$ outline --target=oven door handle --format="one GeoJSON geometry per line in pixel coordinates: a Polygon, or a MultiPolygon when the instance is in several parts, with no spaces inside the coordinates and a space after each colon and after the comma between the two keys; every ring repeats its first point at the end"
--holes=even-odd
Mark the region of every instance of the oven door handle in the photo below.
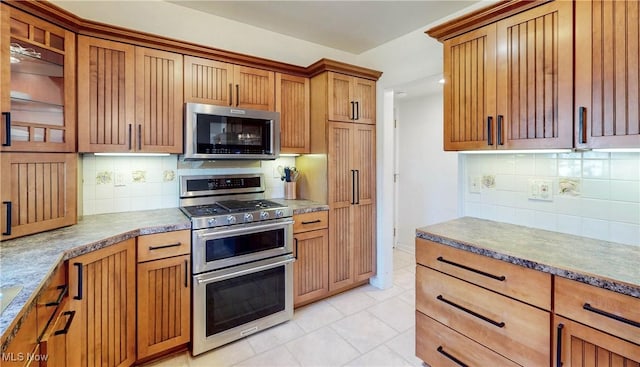
{"type": "Polygon", "coordinates": [[[289,264],[295,261],[295,258],[288,258],[290,259],[282,260],[277,262],[249,268],[211,278],[205,279],[198,279],[197,281],[198,285],[205,283],[217,282],[236,277],[265,270],[279,266],[289,264]]]}
{"type": "Polygon", "coordinates": [[[237,228],[231,229],[228,227],[223,227],[215,228],[215,231],[207,230],[207,233],[199,233],[197,237],[204,238],[223,235],[225,237],[229,237],[229,235],[239,234],[246,233],[251,233],[259,231],[267,230],[273,228],[277,228],[286,226],[295,223],[292,219],[286,221],[261,225],[256,225],[244,226],[241,228],[237,228]]]}

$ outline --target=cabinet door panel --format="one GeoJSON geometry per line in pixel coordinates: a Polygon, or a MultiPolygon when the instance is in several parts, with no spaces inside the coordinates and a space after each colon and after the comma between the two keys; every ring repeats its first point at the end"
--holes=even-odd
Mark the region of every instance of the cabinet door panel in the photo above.
{"type": "Polygon", "coordinates": [[[136,281],[135,246],[135,239],[128,240],[69,260],[70,267],[70,294],[75,298],[70,300],[72,309],[76,311],[76,316],[79,320],[78,332],[71,337],[76,344],[74,353],[80,354],[81,366],[131,366],[135,361],[136,338],[135,333],[135,321],[136,289],[134,285],[136,281]],[[78,267],[82,267],[82,276],[80,276],[78,267]]]}
{"type": "Polygon", "coordinates": [[[328,161],[328,176],[331,177],[328,190],[329,205],[338,206],[348,206],[354,201],[356,175],[352,159],[353,124],[332,122],[329,124],[328,133],[329,154],[328,161]]]}
{"type": "Polygon", "coordinates": [[[498,141],[503,143],[499,148],[572,148],[573,129],[569,122],[572,118],[572,74],[573,60],[572,3],[560,1],[546,4],[508,18],[497,23],[498,64],[497,113],[503,123],[501,131],[503,137],[498,137],[498,141]]]}
{"type": "Polygon", "coordinates": [[[233,70],[233,65],[231,64],[206,59],[189,56],[184,56],[184,96],[185,102],[204,103],[225,106],[231,106],[233,70]]]}
{"type": "Polygon", "coordinates": [[[83,152],[120,152],[133,150],[133,130],[135,106],[134,86],[135,57],[134,46],[121,43],[78,36],[78,72],[81,77],[78,80],[78,117],[79,121],[78,142],[78,151],[83,152]]]}
{"type": "Polygon", "coordinates": [[[376,219],[375,214],[375,204],[360,204],[352,207],[353,236],[352,240],[354,265],[354,281],[366,280],[375,274],[376,268],[376,239],[375,232],[376,228],[375,223],[376,219]]]}
{"type": "Polygon", "coordinates": [[[331,208],[329,212],[329,226],[330,230],[329,247],[329,290],[333,291],[348,286],[353,283],[353,255],[352,232],[354,229],[351,217],[351,206],[345,207],[331,208]]]}
{"type": "Polygon", "coordinates": [[[136,52],[136,139],[136,150],[144,152],[157,152],[182,153],[183,113],[183,74],[182,55],[168,52],[137,47],[136,52]]]}
{"type": "Polygon", "coordinates": [[[11,235],[2,235],[3,240],[35,233],[76,223],[76,154],[70,153],[51,154],[27,153],[3,153],[1,158],[2,170],[2,200],[4,204],[0,216],[3,233],[8,232],[6,227],[8,206],[7,202],[11,202],[11,235]]]}
{"type": "Polygon", "coordinates": [[[368,124],[375,124],[376,108],[376,82],[370,80],[359,78],[353,78],[354,82],[354,101],[357,103],[356,108],[356,114],[354,122],[368,124]]]}
{"type": "Polygon", "coordinates": [[[576,51],[575,80],[576,147],[597,148],[637,148],[640,144],[640,108],[638,83],[640,72],[639,57],[640,27],[640,7],[637,1],[610,1],[595,0],[575,2],[576,51]],[[580,122],[581,118],[586,119],[581,130],[580,122]],[[581,107],[587,108],[585,112],[581,112],[581,107]]]}
{"type": "Polygon", "coordinates": [[[328,279],[328,230],[318,230],[295,234],[294,238],[296,242],[295,249],[296,262],[294,264],[294,304],[297,306],[315,299],[323,298],[329,292],[328,279]]]}
{"type": "Polygon", "coordinates": [[[354,102],[353,97],[354,93],[353,90],[352,77],[336,73],[330,72],[328,74],[328,119],[334,121],[353,122],[353,117],[355,105],[351,102],[354,102]]]}
{"type": "Polygon", "coordinates": [[[352,145],[353,149],[353,168],[357,170],[356,175],[356,201],[363,204],[369,204],[375,201],[376,166],[375,168],[376,156],[376,141],[375,126],[354,125],[353,132],[353,141],[352,145]]]}
{"type": "Polygon", "coordinates": [[[76,59],[75,34],[22,11],[3,5],[1,18],[0,55],[0,108],[3,113],[10,113],[11,126],[6,131],[5,123],[9,116],[3,114],[0,132],[0,142],[10,145],[0,147],[2,151],[45,152],[75,152],[76,111],[75,107],[76,59]],[[31,57],[19,52],[9,51],[14,45],[37,52],[39,57],[31,57]]]}
{"type": "Polygon", "coordinates": [[[495,23],[479,29],[445,41],[444,46],[444,150],[464,150],[495,149],[495,131],[496,55],[496,46],[495,23]],[[489,127],[489,118],[493,119],[489,127]]]}
{"type": "Polygon", "coordinates": [[[604,333],[579,323],[560,317],[554,317],[554,324],[554,366],[559,365],[557,361],[558,349],[558,332],[561,332],[561,358],[562,366],[567,367],[636,367],[640,366],[640,346],[615,337],[609,334],[604,333]],[[558,329],[558,324],[562,324],[562,328],[558,329]]]}
{"type": "Polygon", "coordinates": [[[280,112],[281,134],[281,153],[296,153],[301,154],[310,152],[310,83],[308,78],[300,77],[277,73],[276,76],[276,112],[280,112]]]}
{"type": "Polygon", "coordinates": [[[235,94],[234,105],[238,107],[244,108],[273,111],[275,110],[275,79],[274,72],[236,65],[234,65],[234,92],[235,94]]]}
{"type": "Polygon", "coordinates": [[[137,358],[141,359],[152,355],[189,342],[190,338],[190,304],[189,271],[189,254],[165,259],[145,262],[138,265],[138,307],[138,321],[137,325],[138,341],[138,353],[137,358]]]}

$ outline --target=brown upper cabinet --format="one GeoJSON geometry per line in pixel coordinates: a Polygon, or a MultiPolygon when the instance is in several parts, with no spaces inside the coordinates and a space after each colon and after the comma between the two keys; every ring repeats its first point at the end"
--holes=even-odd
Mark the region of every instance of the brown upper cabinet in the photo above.
{"type": "Polygon", "coordinates": [[[182,153],[183,119],[183,98],[182,55],[174,53],[135,46],[123,43],[83,36],[78,36],[78,125],[78,151],[83,152],[139,152],[182,153]]]}
{"type": "Polygon", "coordinates": [[[310,152],[310,84],[308,78],[284,74],[280,73],[276,73],[276,112],[280,112],[281,134],[281,153],[293,153],[302,154],[310,152]]]}
{"type": "Polygon", "coordinates": [[[185,102],[191,102],[243,108],[274,111],[275,107],[275,72],[201,58],[184,56],[184,79],[185,102]]]}
{"type": "Polygon", "coordinates": [[[640,59],[639,53],[640,29],[640,4],[636,1],[611,1],[593,0],[591,1],[576,1],[575,6],[576,51],[575,82],[575,112],[576,133],[575,146],[579,148],[640,148],[640,109],[639,105],[640,59]]]}
{"type": "Polygon", "coordinates": [[[572,2],[556,1],[547,3],[451,38],[444,40],[444,150],[516,149],[549,148],[571,148],[573,138],[572,115],[573,61],[573,25],[572,2]]]}
{"type": "Polygon", "coordinates": [[[333,72],[328,72],[328,85],[329,93],[328,106],[329,120],[334,121],[351,122],[369,124],[375,124],[376,102],[376,82],[371,80],[342,74],[333,72]]]}
{"type": "Polygon", "coordinates": [[[0,166],[2,174],[0,181],[0,194],[3,206],[0,213],[1,241],[74,224],[76,223],[76,196],[77,154],[69,153],[44,154],[40,153],[6,152],[0,156],[0,166]]]}
{"type": "Polygon", "coordinates": [[[1,150],[21,152],[35,151],[42,152],[75,152],[75,37],[73,33],[4,4],[0,4],[0,109],[2,113],[0,132],[1,150]]]}

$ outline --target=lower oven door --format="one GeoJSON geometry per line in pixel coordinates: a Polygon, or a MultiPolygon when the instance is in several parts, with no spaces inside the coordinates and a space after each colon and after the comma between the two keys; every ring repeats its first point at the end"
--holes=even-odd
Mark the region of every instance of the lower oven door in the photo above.
{"type": "Polygon", "coordinates": [[[283,218],[274,220],[195,230],[192,234],[192,250],[193,262],[192,266],[194,274],[215,270],[276,256],[289,254],[293,252],[293,218],[283,218]]]}
{"type": "Polygon", "coordinates": [[[193,323],[192,354],[196,355],[264,329],[291,319],[293,315],[293,266],[294,259],[292,255],[285,255],[193,276],[193,323]]]}

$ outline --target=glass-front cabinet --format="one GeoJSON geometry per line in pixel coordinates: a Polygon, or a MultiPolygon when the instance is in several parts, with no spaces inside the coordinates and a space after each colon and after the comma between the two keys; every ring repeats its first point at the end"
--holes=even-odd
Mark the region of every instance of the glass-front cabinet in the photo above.
{"type": "Polygon", "coordinates": [[[0,5],[0,67],[0,104],[2,115],[0,130],[0,137],[3,151],[75,152],[75,35],[71,32],[15,9],[5,4],[0,5]]]}

